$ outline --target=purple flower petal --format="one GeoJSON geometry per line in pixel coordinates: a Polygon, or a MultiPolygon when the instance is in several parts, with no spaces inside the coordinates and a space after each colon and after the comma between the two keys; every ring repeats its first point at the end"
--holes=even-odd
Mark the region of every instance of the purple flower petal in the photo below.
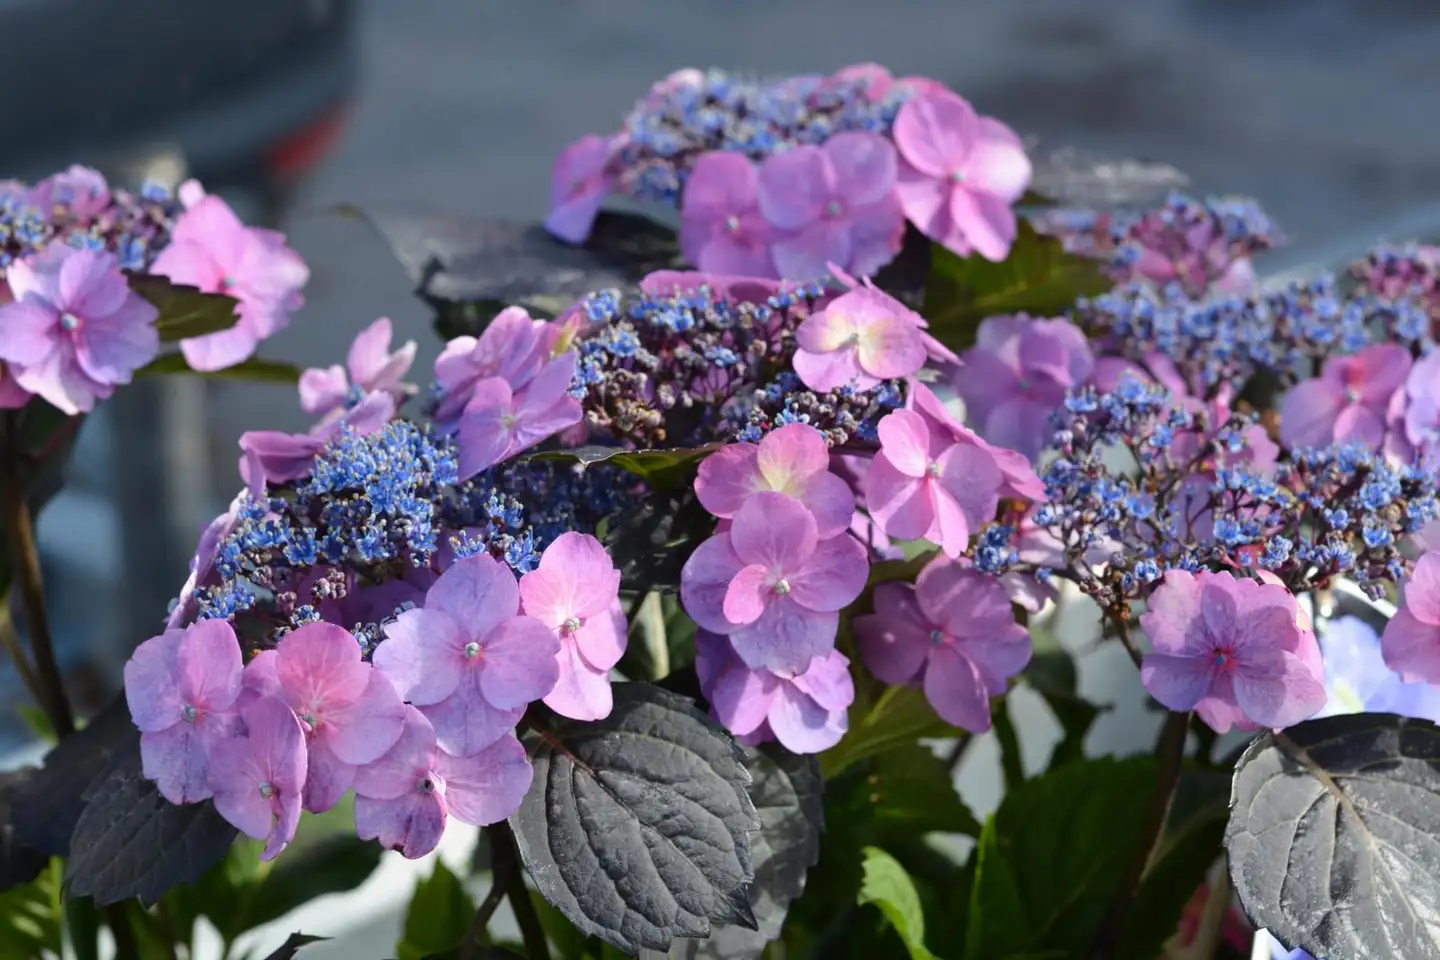
{"type": "MultiPolygon", "coordinates": [[[[441,749],[458,756],[473,755],[515,728],[524,713],[524,706],[506,710],[492,705],[482,693],[480,682],[481,670],[471,669],[466,672],[456,692],[442,702],[423,707],[422,711],[433,727],[441,749]]],[[[557,673],[552,653],[550,665],[557,673]]]]}
{"type": "Polygon", "coordinates": [[[391,748],[401,735],[406,712],[405,707],[393,685],[381,671],[367,667],[367,683],[360,697],[348,706],[328,710],[325,737],[328,747],[339,758],[348,764],[364,764],[373,761],[391,748]]]}
{"type": "Polygon", "coordinates": [[[374,666],[386,676],[403,699],[420,706],[442,702],[454,693],[462,677],[463,649],[470,638],[450,616],[433,609],[417,608],[403,612],[393,621],[384,624],[385,639],[376,649],[372,659],[374,666]]]}
{"type": "Polygon", "coordinates": [[[398,851],[408,859],[419,859],[434,851],[442,838],[446,821],[446,801],[437,793],[420,793],[412,791],[392,800],[380,800],[358,795],[354,803],[356,831],[360,839],[375,839],[386,849],[398,851]]]}
{"type": "Polygon", "coordinates": [[[608,716],[613,707],[613,696],[610,684],[608,668],[603,669],[593,666],[582,656],[574,637],[563,637],[560,641],[560,650],[557,656],[558,678],[552,690],[544,696],[543,703],[562,716],[580,720],[596,720],[608,716]]]}
{"type": "Polygon", "coordinates": [[[823,752],[838,743],[848,728],[848,718],[843,710],[834,712],[828,711],[792,684],[782,682],[772,702],[768,716],[769,728],[781,745],[793,752],[803,754],[823,752]]]}
{"type": "Polygon", "coordinates": [[[858,598],[865,587],[869,572],[868,558],[864,546],[846,531],[830,539],[820,542],[802,568],[789,576],[790,596],[796,603],[813,611],[824,612],[839,611],[858,598]]]}
{"type": "Polygon", "coordinates": [[[914,589],[908,585],[883,582],[876,587],[874,595],[875,613],[856,616],[854,625],[860,654],[867,668],[882,682],[895,685],[908,684],[916,681],[927,660],[930,650],[929,635],[936,626],[925,619],[914,597],[914,589]]]}
{"type": "Polygon", "coordinates": [[[731,646],[749,668],[796,673],[804,671],[815,657],[826,654],[833,648],[838,625],[838,614],[809,611],[786,597],[776,597],[756,622],[735,629],[730,634],[731,646]]]}
{"type": "Polygon", "coordinates": [[[724,600],[730,582],[744,565],[733,549],[729,532],[710,537],[700,544],[687,560],[682,570],[680,591],[682,604],[687,614],[703,629],[726,635],[737,626],[726,619],[724,612],[724,600]]]}
{"type": "Polygon", "coordinates": [[[787,574],[801,569],[815,549],[818,538],[815,520],[801,503],[783,494],[762,490],[751,496],[737,512],[730,533],[730,540],[736,556],[747,564],[758,564],[775,573],[787,574]]]}
{"type": "Polygon", "coordinates": [[[503,710],[520,708],[548,694],[558,679],[557,655],[560,643],[548,626],[533,617],[517,616],[504,621],[486,634],[481,643],[479,675],[481,692],[490,704],[503,710]]]}
{"type": "Polygon", "coordinates": [[[421,711],[413,706],[405,705],[401,735],[381,757],[357,768],[354,785],[357,795],[380,800],[395,800],[413,790],[417,782],[429,772],[438,747],[434,729],[421,711]]]}
{"type": "Polygon", "coordinates": [[[453,815],[459,821],[475,826],[485,826],[505,820],[518,809],[532,782],[533,770],[524,748],[512,733],[504,736],[479,753],[469,757],[455,757],[442,753],[438,758],[438,770],[446,783],[446,800],[453,815]]]}
{"type": "Polygon", "coordinates": [[[356,772],[356,766],[339,759],[322,738],[312,738],[307,745],[307,767],[302,796],[302,809],[315,813],[321,813],[331,809],[352,786],[356,772]]]}
{"type": "Polygon", "coordinates": [[[939,716],[947,722],[973,733],[984,733],[991,725],[989,694],[980,675],[973,665],[954,646],[942,646],[933,650],[928,660],[923,679],[923,688],[927,699],[939,716]]]}

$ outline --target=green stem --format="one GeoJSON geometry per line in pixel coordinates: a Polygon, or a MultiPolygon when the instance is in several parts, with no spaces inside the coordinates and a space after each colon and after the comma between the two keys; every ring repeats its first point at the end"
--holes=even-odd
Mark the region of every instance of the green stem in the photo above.
{"type": "Polygon", "coordinates": [[[1008,698],[999,698],[992,707],[993,717],[993,726],[1000,749],[1002,769],[1007,792],[1017,789],[1025,780],[1020,744],[1009,710],[1008,698]]]}
{"type": "Polygon", "coordinates": [[[491,866],[492,884],[483,902],[479,905],[460,947],[459,960],[472,960],[493,915],[506,895],[510,874],[518,871],[513,843],[503,841],[494,836],[499,827],[506,827],[503,823],[484,828],[491,851],[491,866]]]}
{"type": "MultiPolygon", "coordinates": [[[[550,960],[548,939],[525,883],[523,871],[519,869],[520,859],[513,834],[506,821],[487,828],[497,855],[508,859],[517,866],[509,871],[505,883],[505,892],[509,899],[522,935],[522,940],[528,960],[550,960]]],[[[496,883],[501,882],[497,872],[496,883]]]]}
{"type": "Polygon", "coordinates": [[[1123,879],[1115,894],[1090,953],[1091,960],[1107,960],[1116,955],[1127,928],[1130,914],[1146,871],[1159,844],[1179,779],[1189,729],[1190,712],[1168,712],[1154,751],[1158,762],[1157,779],[1143,831],[1123,879]]]}
{"type": "Polygon", "coordinates": [[[18,416],[12,412],[5,416],[5,449],[0,461],[0,500],[4,501],[16,586],[25,615],[28,635],[39,681],[46,694],[41,706],[46,712],[57,738],[62,739],[74,732],[75,726],[56,659],[47,615],[40,561],[31,512],[18,470],[22,454],[19,447],[18,416]]]}

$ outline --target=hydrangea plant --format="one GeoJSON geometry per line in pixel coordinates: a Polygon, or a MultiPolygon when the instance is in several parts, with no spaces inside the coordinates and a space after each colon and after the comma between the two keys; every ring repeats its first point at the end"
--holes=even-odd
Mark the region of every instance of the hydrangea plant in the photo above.
{"type": "MultiPolygon", "coordinates": [[[[309,898],[359,887],[384,857],[432,858],[447,832],[479,827],[475,871],[484,899],[439,861],[413,894],[398,957],[764,958],[1159,958],[1440,956],[1440,785],[1432,762],[1440,748],[1440,403],[1435,373],[1440,259],[1430,247],[1378,250],[1343,274],[1262,290],[1251,259],[1282,239],[1253,202],[1169,196],[1143,209],[1075,209],[1031,189],[1036,167],[1014,132],[938,82],[864,65],[767,83],[686,69],[657,82],[610,135],[587,135],[558,153],[545,226],[479,225],[417,251],[397,244],[445,344],[423,376],[385,318],[364,328],[337,365],[301,371],[252,354],[300,308],[308,270],[279,234],[247,225],[196,183],[124,193],[85,167],[0,189],[0,498],[23,637],[5,642],[56,743],[39,767],[0,774],[0,956],[96,955],[103,925],[121,957],[196,956],[199,920],[219,931],[227,957],[309,898]],[[139,375],[221,373],[290,382],[313,426],[299,434],[257,428],[238,437],[234,500],[204,531],[176,600],[132,650],[117,700],[80,727],[54,661],[32,523],[87,413],[139,375]],[[1104,757],[1088,737],[1103,705],[1081,697],[1071,632],[1099,617],[1098,643],[1121,647],[1159,730],[1153,753],[1104,757]],[[1062,733],[1046,764],[1022,749],[1008,698],[1021,687],[1041,696],[1062,733]],[[954,785],[981,734],[998,744],[1004,798],[983,812],[954,785]],[[678,209],[680,229],[601,208],[610,194],[678,209]],[[518,941],[490,924],[508,901],[518,941]]],[[[273,956],[288,957],[330,930],[297,932],[273,956]]]]}

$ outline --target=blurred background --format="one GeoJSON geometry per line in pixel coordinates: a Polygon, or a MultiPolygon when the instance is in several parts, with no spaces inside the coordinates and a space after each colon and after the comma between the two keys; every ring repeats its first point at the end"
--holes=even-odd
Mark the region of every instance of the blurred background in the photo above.
{"type": "MultiPolygon", "coordinates": [[[[363,224],[322,212],[336,202],[419,212],[540,219],[544,215],[550,158],[582,133],[611,131],[652,81],[681,66],[718,66],[765,75],[828,71],[861,60],[935,77],[1042,144],[1166,162],[1187,173],[1196,192],[1248,193],[1261,199],[1300,250],[1362,249],[1399,214],[1424,217],[1440,195],[1440,5],[1430,0],[952,0],[705,2],[534,0],[212,0],[184,5],[169,0],[0,0],[0,25],[12,77],[34,78],[6,96],[0,175],[34,180],[76,161],[101,167],[119,185],[195,176],[230,200],[244,220],[281,226],[312,269],[306,308],[260,352],[311,366],[340,361],[352,335],[379,315],[394,319],[400,339],[420,340],[422,372],[439,350],[426,312],[382,243],[363,224]]],[[[117,687],[118,669],[134,644],[157,631],[200,530],[236,490],[236,437],[246,429],[300,429],[306,426],[291,389],[187,382],[126,390],[87,426],[69,491],[45,511],[40,530],[63,664],[89,708],[117,687]]],[[[24,696],[7,665],[0,666],[0,703],[20,703],[24,696]]],[[[23,735],[0,709],[0,752],[23,735]]]]}

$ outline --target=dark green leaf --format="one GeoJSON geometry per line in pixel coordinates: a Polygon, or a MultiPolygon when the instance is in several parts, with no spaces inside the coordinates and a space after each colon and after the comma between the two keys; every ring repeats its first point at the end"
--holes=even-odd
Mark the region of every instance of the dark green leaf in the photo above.
{"type": "Polygon", "coordinates": [[[645,450],[629,450],[621,448],[600,446],[587,446],[547,451],[530,455],[528,459],[576,463],[586,466],[599,463],[607,463],[621,468],[643,479],[654,489],[674,489],[690,485],[694,480],[700,461],[725,444],[713,443],[701,447],[645,450]]]}
{"type": "Polygon", "coordinates": [[[1000,848],[996,818],[991,815],[985,823],[972,856],[973,872],[969,892],[965,933],[965,960],[987,960],[992,957],[1010,957],[1024,940],[1029,922],[1012,865],[1000,848]]]}
{"type": "Polygon", "coordinates": [[[212,371],[194,371],[188,365],[182,353],[161,354],[136,372],[137,376],[180,374],[191,374],[214,379],[291,385],[297,383],[301,372],[298,367],[287,362],[258,357],[252,357],[226,368],[212,371]]]}
{"type": "Polygon", "coordinates": [[[75,955],[75,960],[100,960],[98,937],[101,925],[99,913],[92,900],[86,898],[80,899],[70,898],[65,903],[65,920],[68,942],[75,955]]]}
{"type": "Polygon", "coordinates": [[[874,757],[866,782],[880,830],[916,834],[931,832],[948,832],[977,837],[982,826],[957,793],[949,766],[926,746],[911,742],[874,757]]]}
{"type": "Polygon", "coordinates": [[[389,245],[421,297],[433,301],[488,301],[527,304],[538,299],[540,307],[550,308],[600,289],[633,287],[646,273],[681,266],[675,231],[639,214],[605,211],[598,216],[591,237],[583,246],[572,246],[553,237],[540,224],[453,217],[378,213],[340,204],[333,211],[367,221],[389,245]]]}
{"type": "Polygon", "coordinates": [[[219,293],[205,293],[193,286],[174,283],[162,275],[129,273],[127,277],[131,289],[155,306],[160,312],[155,324],[162,342],[170,342],[217,333],[232,328],[238,321],[238,300],[219,293]]]}
{"type": "Polygon", "coordinates": [[[431,875],[417,884],[407,912],[401,940],[397,945],[399,960],[414,960],[458,947],[464,939],[476,910],[476,904],[459,879],[436,857],[431,875]]]}
{"type": "Polygon", "coordinates": [[[49,720],[44,711],[34,705],[22,704],[15,708],[17,714],[25,726],[36,739],[53,744],[57,741],[49,720]]]}
{"type": "Polygon", "coordinates": [[[1440,959],[1440,921],[1435,920],[1440,888],[1440,731],[1432,722],[1382,713],[1364,713],[1315,719],[1255,739],[1237,764],[1225,841],[1233,884],[1249,917],[1288,946],[1331,960],[1389,957],[1423,960],[1440,959]]]}
{"type": "Polygon", "coordinates": [[[623,589],[636,592],[659,590],[672,592],[678,589],[681,570],[696,546],[714,531],[715,519],[700,504],[691,486],[676,489],[651,491],[640,496],[637,502],[606,519],[601,539],[621,573],[623,589]]]}
{"type": "Polygon", "coordinates": [[[0,894],[0,960],[34,960],[47,952],[60,955],[64,923],[63,908],[60,895],[60,862],[52,860],[34,880],[0,894]]]}
{"type": "MultiPolygon", "coordinates": [[[[1022,923],[998,925],[984,910],[979,917],[986,957],[1069,949],[1092,942],[1139,843],[1157,774],[1154,757],[1142,756],[1119,761],[1107,758],[1071,762],[1031,779],[1006,796],[995,816],[994,858],[978,873],[972,898],[1008,898],[1008,892],[992,890],[986,876],[997,863],[1004,864],[1000,887],[1015,884],[1022,923]],[[1003,935],[1003,942],[991,938],[1003,935]]],[[[1178,911],[1167,919],[1172,932],[1178,911]]]]}
{"type": "Polygon", "coordinates": [[[1155,960],[1165,941],[1174,935],[1179,917],[1215,862],[1222,854],[1221,844],[1228,812],[1229,778],[1223,772],[1193,767],[1183,770],[1162,837],[1130,913],[1125,936],[1117,953],[1117,960],[1155,960]]]}
{"type": "Polygon", "coordinates": [[[365,882],[378,865],[383,851],[379,845],[371,841],[363,841],[351,834],[333,834],[316,840],[304,847],[287,851],[286,856],[278,859],[274,867],[243,901],[244,909],[209,914],[227,940],[233,940],[246,930],[272,922],[313,899],[327,894],[349,892],[365,882]]]}
{"type": "Polygon", "coordinates": [[[168,890],[182,883],[193,883],[225,855],[238,832],[219,815],[210,802],[181,806],[170,804],[141,773],[138,738],[120,748],[85,794],[86,804],[74,831],[65,879],[71,896],[90,896],[101,906],[136,897],[146,905],[153,904],[168,890]]]}
{"type": "Polygon", "coordinates": [[[1002,772],[1006,790],[1012,791],[1019,787],[1025,780],[1023,757],[1017,733],[1010,713],[1008,697],[1000,697],[992,700],[991,712],[994,733],[999,747],[1002,772]]]}
{"type": "Polygon", "coordinates": [[[729,925],[717,927],[706,940],[679,940],[672,945],[668,956],[674,960],[752,960],[761,956],[766,943],[779,937],[790,903],[803,892],[807,873],[818,859],[824,820],[823,785],[815,757],[794,755],[773,743],[745,750],[745,764],[753,779],[749,791],[762,827],[750,838],[754,875],[748,899],[759,929],[729,925]]]}
{"type": "Polygon", "coordinates": [[[14,771],[0,772],[0,891],[8,890],[33,881],[45,867],[49,858],[24,842],[16,836],[12,805],[15,793],[23,789],[35,776],[36,770],[31,768],[14,771]]]}
{"type": "Polygon", "coordinates": [[[292,960],[304,946],[328,940],[329,938],[304,934],[297,932],[291,934],[283,944],[269,955],[265,960],[292,960]]]}
{"type": "Polygon", "coordinates": [[[607,719],[582,723],[562,719],[527,736],[535,769],[534,784],[511,821],[522,858],[539,891],[582,931],[633,953],[642,947],[667,951],[675,938],[706,938],[718,924],[757,925],[746,896],[753,876],[750,836],[761,825],[747,791],[751,782],[739,746],[689,700],[648,684],[624,683],[614,685],[614,707],[607,719]]]}
{"type": "Polygon", "coordinates": [[[911,879],[899,862],[882,850],[872,847],[864,849],[864,876],[857,900],[860,905],[873,904],[879,908],[904,943],[912,960],[937,960],[925,945],[925,923],[919,895],[911,879]]]}
{"type": "Polygon", "coordinates": [[[850,730],[838,744],[821,755],[821,765],[826,779],[831,779],[858,761],[913,742],[918,739],[953,736],[956,730],[938,717],[921,691],[909,687],[893,686],[886,689],[858,722],[853,721],[850,730]]]}
{"type": "Polygon", "coordinates": [[[950,348],[959,351],[973,345],[980,322],[990,316],[1025,313],[1040,317],[1055,316],[1069,308],[1078,297],[1098,295],[1112,286],[1097,261],[1064,251],[1059,240],[1039,235],[1026,221],[1021,221],[1016,239],[1006,259],[996,264],[977,255],[961,258],[938,244],[933,245],[933,259],[923,312],[930,323],[930,333],[950,348]]]}

